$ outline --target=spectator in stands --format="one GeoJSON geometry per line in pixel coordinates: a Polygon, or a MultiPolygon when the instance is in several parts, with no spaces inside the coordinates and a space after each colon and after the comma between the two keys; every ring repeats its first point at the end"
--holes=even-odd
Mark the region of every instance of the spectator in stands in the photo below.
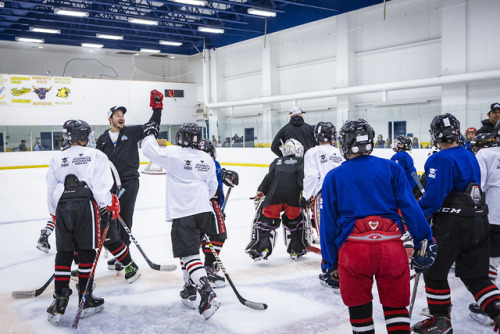
{"type": "Polygon", "coordinates": [[[493,133],[494,131],[494,127],[496,124],[500,119],[500,104],[498,103],[494,103],[492,104],[491,104],[489,112],[487,113],[488,117],[488,119],[482,120],[482,122],[483,126],[476,132],[476,135],[483,133],[493,133]]]}
{"type": "Polygon", "coordinates": [[[386,141],[386,148],[392,148],[392,140],[389,136],[386,141]]]}
{"type": "Polygon", "coordinates": [[[217,148],[218,144],[217,140],[214,135],[212,135],[211,143],[212,142],[215,148],[216,146],[217,148]]]}
{"type": "Polygon", "coordinates": [[[26,142],[25,140],[21,140],[21,142],[19,146],[18,147],[18,151],[27,151],[26,142]]]}
{"type": "Polygon", "coordinates": [[[417,137],[414,137],[412,141],[412,148],[420,148],[419,141],[417,137]]]}
{"type": "Polygon", "coordinates": [[[290,119],[289,123],[282,127],[275,136],[271,145],[271,151],[281,158],[283,155],[280,148],[286,141],[293,138],[300,142],[304,149],[304,154],[312,147],[316,146],[316,142],[314,138],[314,127],[306,123],[303,118],[304,113],[300,107],[293,107],[289,112],[290,119]]]}
{"type": "Polygon", "coordinates": [[[465,144],[465,148],[470,151],[473,152],[471,145],[471,141],[476,135],[477,130],[473,127],[468,127],[465,133],[465,137],[466,141],[465,144]]]}
{"type": "Polygon", "coordinates": [[[229,137],[226,137],[225,141],[222,146],[225,147],[229,147],[231,146],[230,142],[229,137]]]}
{"type": "Polygon", "coordinates": [[[386,143],[383,139],[383,137],[380,133],[377,137],[377,142],[375,144],[375,148],[384,148],[386,143]]]}
{"type": "Polygon", "coordinates": [[[43,146],[37,141],[35,141],[35,143],[33,147],[33,150],[36,151],[41,151],[43,150],[43,146]]]}

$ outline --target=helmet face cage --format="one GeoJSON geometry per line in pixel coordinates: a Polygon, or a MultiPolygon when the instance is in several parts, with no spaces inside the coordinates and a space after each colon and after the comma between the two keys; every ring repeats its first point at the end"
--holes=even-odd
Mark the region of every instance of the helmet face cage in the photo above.
{"type": "Polygon", "coordinates": [[[302,144],[297,140],[292,138],[293,139],[288,139],[285,143],[283,149],[283,155],[286,156],[290,156],[290,155],[298,157],[303,157],[304,153],[304,148],[302,144]]]}
{"type": "Polygon", "coordinates": [[[314,137],[316,141],[317,144],[325,143],[326,142],[330,143],[335,142],[337,135],[336,129],[334,125],[330,122],[320,122],[315,126],[314,131],[314,137]]]}
{"type": "Polygon", "coordinates": [[[397,152],[401,150],[406,151],[410,151],[412,147],[411,146],[412,143],[410,139],[404,136],[399,135],[394,141],[393,144],[393,151],[397,152]]]}
{"type": "Polygon", "coordinates": [[[372,153],[374,146],[374,141],[375,133],[372,127],[363,119],[359,119],[356,121],[346,121],[339,132],[339,140],[342,153],[345,159],[348,160],[351,154],[366,153],[372,153]]]}
{"type": "Polygon", "coordinates": [[[197,125],[193,123],[183,123],[177,132],[176,136],[177,144],[183,147],[188,147],[197,148],[199,143],[201,139],[201,128],[197,125]]]}
{"type": "Polygon", "coordinates": [[[215,160],[216,158],[216,152],[215,147],[211,141],[207,139],[203,139],[205,140],[201,140],[198,145],[198,149],[207,153],[215,160]]]}
{"type": "Polygon", "coordinates": [[[69,120],[64,123],[62,133],[63,131],[63,139],[68,143],[80,143],[80,141],[85,142],[89,142],[89,138],[92,132],[91,128],[90,128],[89,124],[84,121],[80,120],[69,120]]]}
{"type": "Polygon", "coordinates": [[[439,115],[435,116],[430,125],[430,129],[431,143],[435,144],[440,143],[451,143],[460,139],[460,123],[453,114],[445,113],[447,114],[439,115]]]}
{"type": "Polygon", "coordinates": [[[475,154],[476,153],[481,149],[484,148],[494,147],[498,147],[500,145],[499,144],[496,138],[495,133],[481,133],[473,138],[470,142],[472,148],[475,154]]]}

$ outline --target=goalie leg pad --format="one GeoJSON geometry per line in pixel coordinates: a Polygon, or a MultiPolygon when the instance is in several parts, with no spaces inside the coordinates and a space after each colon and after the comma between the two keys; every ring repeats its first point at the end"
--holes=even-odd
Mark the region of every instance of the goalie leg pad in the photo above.
{"type": "Polygon", "coordinates": [[[246,246],[245,252],[248,253],[251,258],[257,261],[268,258],[272,253],[274,247],[276,243],[276,238],[277,234],[276,230],[280,224],[280,219],[273,219],[265,217],[262,217],[261,221],[255,221],[253,225],[252,236],[250,243],[246,246]]]}
{"type": "Polygon", "coordinates": [[[300,215],[292,221],[284,214],[282,216],[283,222],[283,226],[285,230],[285,244],[287,248],[287,252],[290,254],[291,258],[295,260],[307,253],[307,248],[309,245],[305,228],[305,222],[302,215],[300,215]]]}

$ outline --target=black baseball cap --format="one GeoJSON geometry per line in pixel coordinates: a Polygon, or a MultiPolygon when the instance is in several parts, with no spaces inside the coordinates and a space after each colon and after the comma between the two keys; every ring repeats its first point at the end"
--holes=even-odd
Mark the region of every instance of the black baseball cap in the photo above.
{"type": "Polygon", "coordinates": [[[127,110],[124,106],[112,106],[107,113],[108,118],[111,118],[114,112],[118,110],[120,110],[125,114],[127,110]]]}
{"type": "Polygon", "coordinates": [[[496,109],[500,109],[500,104],[498,103],[494,103],[492,104],[491,104],[490,109],[489,113],[490,112],[496,109]]]}

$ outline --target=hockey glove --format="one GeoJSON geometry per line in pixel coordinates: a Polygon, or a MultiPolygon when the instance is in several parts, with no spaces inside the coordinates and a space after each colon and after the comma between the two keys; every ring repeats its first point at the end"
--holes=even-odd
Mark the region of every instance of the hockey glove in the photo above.
{"type": "Polygon", "coordinates": [[[309,199],[307,199],[303,197],[301,197],[300,200],[300,205],[303,209],[307,209],[309,208],[311,204],[311,200],[309,199]]]}
{"type": "Polygon", "coordinates": [[[227,170],[223,168],[222,171],[222,175],[223,183],[227,186],[232,188],[233,187],[238,185],[239,183],[239,177],[237,172],[231,170],[227,170]]]}
{"type": "Polygon", "coordinates": [[[420,242],[414,245],[414,252],[413,257],[411,262],[411,266],[415,271],[417,273],[421,273],[425,271],[430,267],[431,267],[435,260],[437,252],[437,246],[436,241],[433,237],[432,241],[428,241],[425,250],[421,251],[423,241],[420,242]]]}
{"type": "Polygon", "coordinates": [[[158,136],[159,128],[159,124],[153,121],[149,122],[144,125],[143,135],[143,139],[147,137],[148,135],[153,134],[155,138],[155,140],[158,136]]]}
{"type": "Polygon", "coordinates": [[[120,211],[120,203],[116,195],[114,194],[112,194],[112,201],[111,205],[107,206],[106,208],[109,212],[111,214],[111,218],[112,220],[116,219],[119,215],[120,211]]]}
{"type": "Polygon", "coordinates": [[[254,198],[254,206],[256,211],[259,206],[261,201],[262,199],[263,201],[264,194],[265,193],[263,193],[259,191],[258,191],[254,198]]]}
{"type": "Polygon", "coordinates": [[[153,110],[156,109],[163,109],[163,104],[162,102],[164,97],[162,93],[156,90],[152,90],[150,94],[150,106],[153,110]]]}

